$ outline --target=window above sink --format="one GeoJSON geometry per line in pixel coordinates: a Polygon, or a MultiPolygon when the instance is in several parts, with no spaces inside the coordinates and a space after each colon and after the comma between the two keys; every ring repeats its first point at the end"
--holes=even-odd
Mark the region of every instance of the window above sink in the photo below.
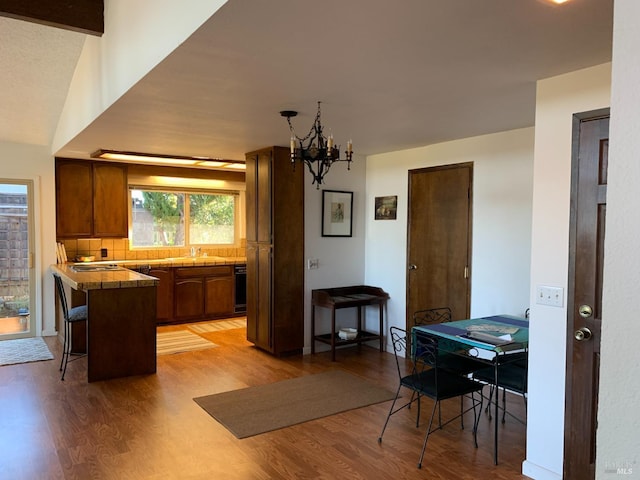
{"type": "Polygon", "coordinates": [[[233,191],[216,192],[196,191],[188,191],[166,188],[130,187],[130,245],[132,249],[141,248],[187,247],[194,246],[235,246],[238,242],[238,202],[239,192],[233,191]]]}

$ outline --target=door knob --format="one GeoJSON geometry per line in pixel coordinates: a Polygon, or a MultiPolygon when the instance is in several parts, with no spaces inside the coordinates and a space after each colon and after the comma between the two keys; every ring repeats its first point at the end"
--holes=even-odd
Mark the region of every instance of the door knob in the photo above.
{"type": "Polygon", "coordinates": [[[592,333],[590,329],[586,327],[582,327],[574,332],[574,336],[577,341],[582,341],[591,339],[592,333]]]}
{"type": "Polygon", "coordinates": [[[410,270],[417,270],[418,267],[414,264],[410,264],[408,268],[410,270]]]}
{"type": "Polygon", "coordinates": [[[588,305],[584,304],[586,305],[581,305],[579,308],[579,315],[584,318],[588,318],[592,316],[593,312],[592,307],[588,305]]]}

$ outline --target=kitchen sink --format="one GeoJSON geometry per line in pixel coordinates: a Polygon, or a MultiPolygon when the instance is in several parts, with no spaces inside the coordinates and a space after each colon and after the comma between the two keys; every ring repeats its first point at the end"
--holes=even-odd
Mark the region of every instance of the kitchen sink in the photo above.
{"type": "Polygon", "coordinates": [[[108,271],[112,271],[121,270],[124,268],[117,265],[94,265],[77,264],[69,267],[76,272],[91,272],[108,271]]]}

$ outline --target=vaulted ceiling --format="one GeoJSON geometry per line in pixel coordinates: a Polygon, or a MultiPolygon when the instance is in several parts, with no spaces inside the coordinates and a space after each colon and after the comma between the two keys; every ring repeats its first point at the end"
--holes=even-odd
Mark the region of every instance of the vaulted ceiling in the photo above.
{"type": "MultiPolygon", "coordinates": [[[[544,0],[398,0],[325,0],[321,2],[305,0],[230,0],[189,38],[56,155],[84,158],[99,148],[167,154],[242,159],[245,152],[273,144],[288,145],[289,131],[278,111],[289,108],[301,112],[293,121],[298,133],[305,134],[314,119],[317,100],[323,101],[323,122],[343,145],[352,137],[356,154],[375,154],[534,125],[536,80],[611,61],[613,0],[575,0],[559,6],[544,0]]],[[[85,35],[0,17],[0,141],[48,144],[53,135],[85,35]]]]}

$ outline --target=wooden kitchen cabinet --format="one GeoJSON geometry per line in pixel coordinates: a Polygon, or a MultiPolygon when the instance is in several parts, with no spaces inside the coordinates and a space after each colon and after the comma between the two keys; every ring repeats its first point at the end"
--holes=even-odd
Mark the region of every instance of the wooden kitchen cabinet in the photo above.
{"type": "Polygon", "coordinates": [[[276,355],[300,353],[304,345],[304,171],[302,164],[292,169],[288,148],[273,147],[246,154],[247,278],[247,338],[258,347],[276,355]]]}
{"type": "Polygon", "coordinates": [[[159,283],[157,287],[157,298],[156,317],[158,323],[166,323],[173,320],[174,289],[173,270],[170,268],[151,268],[147,274],[151,276],[159,279],[159,283]]]}
{"type": "Polygon", "coordinates": [[[233,315],[233,305],[234,281],[232,265],[219,265],[215,266],[193,267],[175,268],[174,288],[175,320],[180,321],[220,317],[233,315]]]}
{"type": "Polygon", "coordinates": [[[175,283],[175,318],[178,320],[183,320],[197,318],[202,318],[204,315],[204,279],[201,277],[195,277],[193,278],[176,278],[175,283]]]}
{"type": "Polygon", "coordinates": [[[56,191],[56,233],[58,238],[71,237],[90,237],[93,233],[93,174],[92,163],[88,161],[72,161],[56,159],[55,177],[56,191]]]}
{"type": "Polygon", "coordinates": [[[120,164],[93,162],[93,235],[98,238],[111,237],[126,238],[128,234],[128,203],[127,166],[120,164]]]}
{"type": "Polygon", "coordinates": [[[57,238],[95,237],[99,238],[110,237],[125,238],[128,234],[128,212],[127,169],[126,165],[82,160],[56,159],[56,230],[57,238]]]}
{"type": "Polygon", "coordinates": [[[234,303],[233,299],[234,291],[234,279],[232,275],[224,275],[226,276],[209,277],[205,279],[205,316],[223,316],[233,314],[234,303]]]}

